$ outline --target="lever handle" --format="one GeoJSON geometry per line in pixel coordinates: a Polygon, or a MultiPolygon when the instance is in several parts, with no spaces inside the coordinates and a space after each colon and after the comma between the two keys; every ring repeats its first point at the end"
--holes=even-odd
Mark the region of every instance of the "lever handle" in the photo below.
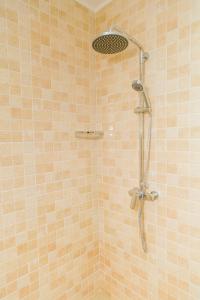
{"type": "Polygon", "coordinates": [[[131,209],[135,209],[136,204],[138,197],[139,190],[138,188],[134,188],[128,192],[131,197],[131,201],[130,206],[131,209]]]}

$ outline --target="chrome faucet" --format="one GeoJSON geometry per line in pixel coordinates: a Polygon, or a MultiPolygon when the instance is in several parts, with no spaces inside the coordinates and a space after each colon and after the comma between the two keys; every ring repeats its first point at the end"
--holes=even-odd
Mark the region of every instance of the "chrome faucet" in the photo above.
{"type": "Polygon", "coordinates": [[[132,189],[128,192],[131,198],[130,209],[135,209],[138,202],[139,204],[138,219],[139,229],[142,245],[144,252],[147,252],[147,246],[145,233],[144,226],[144,201],[155,201],[158,197],[159,196],[158,192],[154,191],[149,192],[144,189],[141,189],[136,187],[132,189]]]}

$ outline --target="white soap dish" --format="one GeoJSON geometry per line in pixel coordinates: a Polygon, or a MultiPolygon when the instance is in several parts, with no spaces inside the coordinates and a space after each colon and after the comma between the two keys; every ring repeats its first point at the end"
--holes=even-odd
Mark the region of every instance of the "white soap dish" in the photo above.
{"type": "Polygon", "coordinates": [[[89,139],[98,139],[102,138],[104,134],[103,135],[103,131],[77,131],[75,132],[75,136],[76,138],[89,139]]]}

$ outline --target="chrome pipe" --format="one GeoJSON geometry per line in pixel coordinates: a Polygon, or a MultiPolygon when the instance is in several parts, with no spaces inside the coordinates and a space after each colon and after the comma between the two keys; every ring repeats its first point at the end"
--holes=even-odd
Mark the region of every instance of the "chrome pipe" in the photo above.
{"type": "Polygon", "coordinates": [[[126,37],[127,39],[136,45],[139,49],[140,50],[144,52],[143,46],[133,37],[119,28],[118,26],[114,25],[115,26],[111,26],[110,30],[113,31],[115,31],[126,37]]]}
{"type": "MultiPolygon", "coordinates": [[[[139,118],[140,130],[139,128],[140,133],[139,135],[140,143],[139,141],[140,147],[140,151],[139,155],[140,161],[140,188],[142,192],[144,188],[144,149],[144,114],[142,113],[143,114],[139,114],[139,118]]],[[[139,58],[139,78],[141,82],[144,82],[144,62],[142,56],[143,58],[143,51],[140,47],[139,58]]],[[[142,94],[141,93],[139,94],[140,100],[140,106],[143,110],[144,108],[144,99],[142,94]]]]}

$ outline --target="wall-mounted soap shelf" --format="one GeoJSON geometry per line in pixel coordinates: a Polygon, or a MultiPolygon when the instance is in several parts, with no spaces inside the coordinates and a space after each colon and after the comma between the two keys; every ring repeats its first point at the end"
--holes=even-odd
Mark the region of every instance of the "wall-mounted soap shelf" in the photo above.
{"type": "Polygon", "coordinates": [[[103,131],[77,131],[75,132],[75,136],[76,138],[87,139],[98,139],[102,138],[104,134],[103,135],[103,131]]]}

